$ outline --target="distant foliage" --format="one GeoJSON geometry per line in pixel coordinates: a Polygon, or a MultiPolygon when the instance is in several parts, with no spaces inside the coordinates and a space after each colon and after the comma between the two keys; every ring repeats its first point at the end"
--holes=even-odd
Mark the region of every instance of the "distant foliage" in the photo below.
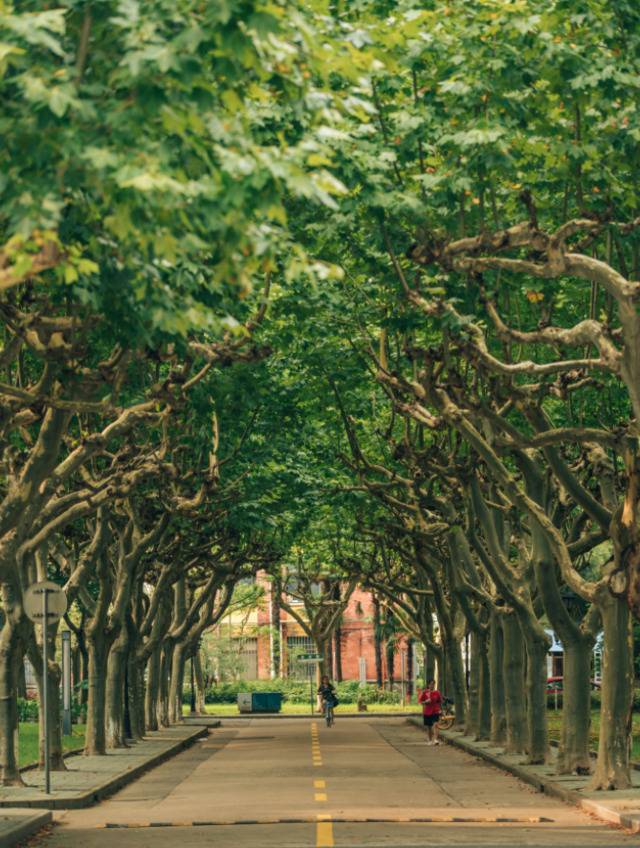
{"type": "MultiPolygon", "coordinates": [[[[308,704],[310,699],[310,687],[308,681],[292,681],[284,679],[274,680],[242,681],[222,684],[208,688],[205,695],[205,701],[210,704],[235,703],[239,693],[248,692],[277,692],[282,693],[284,702],[298,704],[308,704]]],[[[357,703],[360,699],[367,704],[397,704],[401,702],[401,692],[385,690],[372,685],[361,686],[356,680],[336,684],[337,697],[341,703],[357,703]]],[[[189,687],[186,687],[183,701],[188,704],[190,697],[189,687]]],[[[316,688],[314,683],[314,693],[316,688]]]]}

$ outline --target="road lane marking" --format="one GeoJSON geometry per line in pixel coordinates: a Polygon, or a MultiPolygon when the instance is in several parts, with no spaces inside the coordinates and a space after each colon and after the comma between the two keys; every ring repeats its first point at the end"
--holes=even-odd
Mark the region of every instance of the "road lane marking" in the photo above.
{"type": "Polygon", "coordinates": [[[334,848],[333,824],[331,820],[319,820],[316,826],[316,848],[334,848]]]}
{"type": "Polygon", "coordinates": [[[318,802],[326,802],[327,800],[327,794],[325,793],[315,793],[315,801],[318,802]]]}
{"type": "Polygon", "coordinates": [[[314,788],[318,789],[322,789],[326,788],[326,781],[324,780],[315,780],[314,783],[314,788]]]}

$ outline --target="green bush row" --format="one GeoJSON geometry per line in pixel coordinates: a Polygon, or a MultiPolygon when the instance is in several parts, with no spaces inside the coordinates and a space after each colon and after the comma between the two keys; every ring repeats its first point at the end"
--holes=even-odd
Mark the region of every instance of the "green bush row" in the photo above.
{"type": "MultiPolygon", "coordinates": [[[[240,681],[229,683],[223,683],[209,688],[205,693],[205,703],[236,703],[238,694],[245,692],[280,692],[283,696],[283,700],[289,703],[300,704],[308,704],[310,699],[310,686],[308,681],[295,681],[284,679],[274,680],[240,681]]],[[[335,685],[339,701],[346,703],[355,703],[361,699],[367,704],[393,704],[400,703],[401,696],[399,691],[390,691],[371,685],[360,686],[358,681],[346,681],[335,685]]],[[[185,686],[183,699],[186,704],[190,699],[190,688],[185,686]]],[[[315,693],[316,686],[314,681],[313,689],[315,693]]]]}
{"type": "Polygon", "coordinates": [[[19,722],[37,722],[39,717],[39,705],[37,700],[21,698],[17,698],[18,708],[18,718],[19,722]]]}

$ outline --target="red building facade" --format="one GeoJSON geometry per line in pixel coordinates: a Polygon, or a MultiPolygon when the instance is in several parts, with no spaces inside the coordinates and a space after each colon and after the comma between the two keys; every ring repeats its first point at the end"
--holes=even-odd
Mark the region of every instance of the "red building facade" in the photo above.
{"type": "MultiPolygon", "coordinates": [[[[382,643],[376,661],[375,615],[375,604],[371,593],[357,588],[350,599],[331,647],[332,678],[336,680],[358,680],[362,682],[388,684],[391,677],[398,683],[415,675],[415,661],[412,643],[404,636],[394,639],[392,648],[382,643]]],[[[274,616],[270,582],[265,582],[266,601],[258,613],[257,672],[259,680],[273,677],[303,677],[304,670],[295,662],[300,653],[316,652],[316,647],[298,622],[284,610],[280,609],[279,622],[273,621],[274,616]],[[281,647],[278,658],[278,642],[281,647]]],[[[304,606],[300,604],[300,613],[304,613],[304,606]]]]}

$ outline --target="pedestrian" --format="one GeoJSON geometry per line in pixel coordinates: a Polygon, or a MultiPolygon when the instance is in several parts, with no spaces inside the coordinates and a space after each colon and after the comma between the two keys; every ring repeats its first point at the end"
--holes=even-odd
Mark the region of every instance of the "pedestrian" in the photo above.
{"type": "Polygon", "coordinates": [[[440,717],[442,698],[440,693],[435,687],[435,680],[431,679],[426,682],[426,687],[420,692],[418,700],[423,706],[423,723],[427,730],[428,738],[427,745],[439,745],[437,723],[440,717]]]}

